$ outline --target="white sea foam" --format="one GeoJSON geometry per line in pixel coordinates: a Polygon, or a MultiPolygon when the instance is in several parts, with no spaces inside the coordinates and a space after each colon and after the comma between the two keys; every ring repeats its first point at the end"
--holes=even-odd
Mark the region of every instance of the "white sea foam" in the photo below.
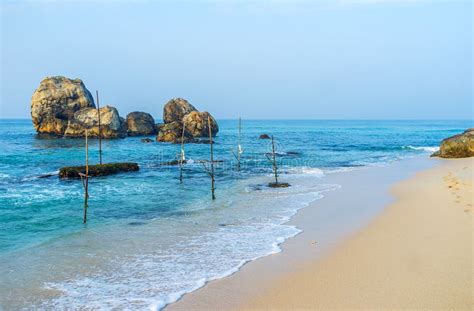
{"type": "Polygon", "coordinates": [[[289,169],[285,171],[289,173],[304,174],[310,174],[318,177],[322,177],[324,176],[324,172],[320,168],[304,166],[303,167],[299,167],[289,168],[289,169]]]}
{"type": "Polygon", "coordinates": [[[404,146],[405,149],[417,150],[419,151],[430,152],[434,152],[439,151],[439,147],[437,146],[415,146],[407,145],[409,146],[404,146]]]}
{"type": "MultiPolygon", "coordinates": [[[[241,192],[248,180],[229,190],[233,200],[216,201],[213,208],[204,209],[196,208],[194,213],[186,216],[162,220],[132,229],[127,228],[115,233],[100,234],[104,244],[117,245],[117,249],[110,249],[103,259],[89,247],[86,256],[92,256],[102,262],[108,262],[109,266],[95,271],[91,271],[82,277],[74,276],[64,280],[47,282],[46,288],[61,291],[61,295],[51,300],[44,301],[41,307],[50,308],[85,308],[100,309],[125,308],[158,310],[177,300],[183,295],[204,286],[208,281],[225,277],[236,272],[246,263],[261,257],[281,251],[280,244],[301,232],[297,227],[286,224],[299,209],[322,197],[322,192],[337,189],[337,185],[323,185],[309,173],[286,175],[292,187],[285,189],[273,189],[265,187],[259,191],[241,192]],[[121,236],[120,243],[114,244],[106,239],[115,240],[117,236],[121,236]],[[123,235],[123,230],[127,230],[127,234],[123,235]],[[138,251],[133,249],[139,245],[138,251]]],[[[256,184],[262,184],[262,179],[257,179],[256,184]]],[[[207,201],[193,203],[199,206],[207,201]]],[[[311,171],[319,176],[321,171],[311,171]]]]}

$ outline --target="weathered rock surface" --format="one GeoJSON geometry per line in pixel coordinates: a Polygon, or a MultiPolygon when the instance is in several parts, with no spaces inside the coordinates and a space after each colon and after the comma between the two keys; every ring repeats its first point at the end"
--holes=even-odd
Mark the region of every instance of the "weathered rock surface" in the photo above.
{"type": "Polygon", "coordinates": [[[438,156],[444,158],[457,158],[474,157],[474,128],[470,128],[465,131],[461,134],[455,135],[451,137],[445,139],[441,142],[439,151],[435,152],[432,156],[438,156]]]}
{"type": "Polygon", "coordinates": [[[132,112],[127,115],[126,119],[127,127],[128,131],[127,132],[129,136],[139,136],[152,135],[156,134],[155,122],[153,118],[150,114],[143,112],[132,112]]]}
{"type": "Polygon", "coordinates": [[[79,109],[90,107],[95,107],[92,95],[87,89],[84,84],[80,79],[70,79],[65,77],[58,76],[54,77],[48,77],[42,80],[39,86],[35,91],[31,100],[31,113],[33,125],[38,133],[44,133],[62,136],[67,128],[68,122],[79,109]]]}
{"type": "MultiPolygon", "coordinates": [[[[137,163],[131,162],[126,162],[122,163],[113,163],[93,165],[89,165],[88,170],[89,176],[103,176],[121,173],[122,172],[129,172],[138,171],[139,167],[137,163]]],[[[85,174],[86,168],[85,166],[77,166],[73,167],[64,167],[60,168],[59,174],[59,178],[81,178],[80,174],[85,174]]]]}
{"type": "MultiPolygon", "coordinates": [[[[165,142],[180,143],[183,133],[183,128],[182,123],[176,122],[167,123],[160,126],[158,134],[156,140],[159,142],[165,142]]],[[[184,135],[184,142],[190,142],[193,140],[193,136],[189,132],[185,130],[184,135]]]]}
{"type": "Polygon", "coordinates": [[[189,142],[198,141],[193,138],[208,137],[209,135],[208,116],[211,122],[211,133],[213,137],[217,134],[219,129],[216,120],[207,112],[200,112],[186,100],[181,98],[177,98],[169,101],[164,107],[163,116],[165,124],[158,126],[158,130],[157,141],[164,142],[170,142],[177,143],[181,142],[182,133],[184,125],[184,132],[185,142],[189,142]]]}
{"type": "Polygon", "coordinates": [[[209,137],[208,117],[210,121],[212,136],[216,135],[219,129],[218,125],[216,121],[208,112],[203,112],[193,111],[188,114],[184,116],[182,120],[185,127],[188,132],[194,137],[209,137]]]}
{"type": "Polygon", "coordinates": [[[197,111],[197,109],[186,100],[181,98],[172,99],[164,106],[163,117],[165,123],[171,123],[176,121],[181,122],[184,116],[189,113],[193,111],[197,111]]]}
{"type": "MultiPolygon", "coordinates": [[[[69,120],[64,136],[69,137],[84,137],[86,128],[88,131],[88,135],[91,137],[99,137],[99,122],[97,109],[93,108],[83,108],[75,113],[72,119],[69,120]]],[[[125,137],[127,132],[125,119],[119,117],[119,114],[116,108],[109,106],[100,107],[100,123],[101,121],[100,132],[102,138],[121,138],[125,137]]]]}

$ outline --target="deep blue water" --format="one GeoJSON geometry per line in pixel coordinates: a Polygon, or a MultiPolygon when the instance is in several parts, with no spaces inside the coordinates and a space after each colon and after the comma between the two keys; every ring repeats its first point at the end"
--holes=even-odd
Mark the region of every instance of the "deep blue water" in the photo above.
{"type": "MultiPolygon", "coordinates": [[[[157,224],[156,229],[170,238],[159,242],[164,250],[165,243],[177,258],[184,258],[177,250],[179,243],[187,243],[196,236],[209,235],[214,229],[209,221],[206,228],[178,230],[178,223],[204,222],[204,216],[217,207],[210,199],[210,181],[199,160],[209,159],[209,144],[189,144],[185,146],[187,159],[195,162],[185,166],[184,183],[180,185],[178,168],[159,165],[163,162],[176,159],[180,145],[160,143],[142,143],[138,137],[103,141],[103,162],[128,161],[138,162],[140,172],[90,179],[90,197],[87,226],[82,225],[83,207],[83,190],[79,180],[59,180],[57,176],[42,178],[37,177],[57,172],[61,166],[84,165],[84,139],[43,139],[37,137],[29,120],[0,120],[0,258],[8,263],[18,254],[28,257],[42,252],[51,253],[50,245],[60,250],[73,239],[80,241],[91,232],[118,232],[126,235],[129,229],[141,237],[153,231],[145,226],[130,226],[136,224],[157,224]],[[127,225],[122,231],[117,227],[127,225]]],[[[215,159],[223,162],[217,163],[216,193],[220,208],[218,213],[223,220],[231,214],[247,217],[244,211],[240,215],[231,208],[247,204],[246,193],[240,185],[260,177],[271,182],[271,166],[264,155],[271,150],[270,140],[259,140],[259,135],[265,133],[274,135],[283,179],[287,176],[320,170],[324,172],[385,163],[418,154],[428,154],[436,149],[442,139],[472,127],[472,121],[406,121],[292,120],[243,120],[241,143],[244,150],[240,173],[235,170],[236,163],[231,151],[237,147],[237,120],[219,120],[220,131],[215,140],[215,159]]],[[[243,245],[242,252],[255,249],[255,256],[259,255],[258,248],[271,247],[276,233],[268,231],[269,236],[259,244],[249,239],[249,245],[243,245]]],[[[98,162],[98,141],[91,140],[90,163],[98,162]]],[[[281,213],[264,221],[279,223],[289,215],[282,204],[281,213]]],[[[162,289],[161,303],[179,291],[178,287],[162,289]]],[[[56,301],[56,306],[79,303],[81,295],[72,300],[56,301]]],[[[230,251],[221,254],[223,263],[230,256],[238,256],[230,251]]],[[[153,260],[163,271],[167,261],[153,260]]],[[[108,247],[101,245],[89,252],[101,252],[108,247]]],[[[137,306],[154,304],[143,299],[137,306]]],[[[81,283],[76,281],[74,289],[76,294],[81,283]]],[[[257,230],[252,239],[257,241],[260,234],[257,230]]],[[[260,231],[263,238],[267,227],[261,227],[260,231]]],[[[17,273],[9,266],[5,266],[11,274],[17,273]]],[[[102,288],[105,297],[111,289],[102,288]]],[[[108,237],[112,244],[119,237],[108,237]]],[[[282,238],[295,233],[286,231],[282,238]]],[[[262,224],[260,217],[254,226],[262,224]]],[[[107,307],[121,306],[118,302],[107,307]]],[[[188,260],[197,261],[197,255],[188,260]]],[[[95,271],[97,279],[102,275],[95,271]]]]}

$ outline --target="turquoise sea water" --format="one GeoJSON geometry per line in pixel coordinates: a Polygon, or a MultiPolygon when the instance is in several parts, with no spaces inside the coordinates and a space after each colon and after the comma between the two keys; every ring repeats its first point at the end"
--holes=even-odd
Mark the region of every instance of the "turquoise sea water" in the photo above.
{"type": "MultiPolygon", "coordinates": [[[[84,163],[84,141],[80,139],[46,139],[37,137],[29,120],[0,120],[0,276],[0,306],[13,307],[36,306],[43,307],[142,308],[159,308],[179,298],[183,293],[201,286],[208,280],[224,276],[239,268],[245,262],[279,250],[278,244],[299,232],[297,228],[284,224],[298,209],[323,196],[325,191],[336,189],[337,185],[324,185],[324,175],[332,172],[388,163],[407,157],[434,152],[441,140],[472,126],[472,121],[338,121],[244,120],[241,143],[244,150],[240,173],[235,168],[235,160],[231,151],[237,147],[237,120],[219,120],[220,131],[215,140],[215,159],[222,161],[217,164],[216,201],[210,199],[210,180],[199,161],[209,158],[209,144],[186,144],[186,157],[191,162],[184,167],[184,183],[180,185],[178,168],[159,164],[175,159],[180,145],[157,143],[142,143],[138,137],[103,141],[103,162],[132,161],[139,163],[140,172],[90,179],[90,199],[87,225],[82,224],[83,192],[81,182],[76,180],[59,180],[57,176],[41,178],[45,174],[56,173],[61,166],[80,165],[84,163]],[[271,180],[271,166],[264,155],[271,150],[270,141],[257,139],[263,133],[275,135],[282,180],[293,184],[289,189],[269,189],[264,185],[271,180]]],[[[98,141],[92,139],[90,150],[91,164],[98,161],[98,141]]]]}

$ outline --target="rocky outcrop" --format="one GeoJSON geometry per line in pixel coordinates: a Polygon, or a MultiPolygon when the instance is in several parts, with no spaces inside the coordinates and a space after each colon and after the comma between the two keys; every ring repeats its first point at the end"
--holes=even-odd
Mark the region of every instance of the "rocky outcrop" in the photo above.
{"type": "MultiPolygon", "coordinates": [[[[67,127],[64,133],[64,137],[84,137],[86,129],[88,130],[88,135],[91,137],[99,137],[99,121],[97,108],[83,108],[75,113],[72,119],[69,120],[67,127]]],[[[102,138],[121,138],[125,137],[127,132],[126,123],[124,119],[120,117],[116,108],[109,106],[100,107],[100,132],[102,138]]]]}
{"type": "MultiPolygon", "coordinates": [[[[170,123],[167,123],[160,125],[158,134],[156,140],[159,142],[167,142],[180,143],[183,135],[183,128],[182,123],[178,122],[174,122],[170,123]]],[[[190,142],[193,140],[193,136],[189,132],[185,130],[184,133],[184,142],[190,142]]]]}
{"type": "Polygon", "coordinates": [[[432,156],[436,156],[444,158],[457,158],[474,157],[474,128],[470,128],[465,131],[461,134],[456,135],[445,139],[441,142],[439,151],[435,152],[432,156]]]}
{"type": "Polygon", "coordinates": [[[132,112],[127,115],[126,120],[127,128],[127,132],[129,136],[139,136],[152,135],[156,134],[155,122],[153,118],[150,114],[143,112],[132,112]]]}
{"type": "MultiPolygon", "coordinates": [[[[33,124],[38,133],[43,134],[53,134],[58,136],[73,137],[84,137],[86,129],[88,129],[88,135],[92,137],[98,137],[99,133],[99,113],[95,107],[93,98],[91,94],[80,79],[71,79],[60,76],[48,77],[41,81],[40,85],[35,91],[31,100],[31,112],[33,124]]],[[[100,131],[103,138],[120,138],[126,136],[126,124],[124,119],[120,117],[116,108],[110,106],[100,107],[101,127],[100,131]]]]}
{"type": "Polygon", "coordinates": [[[219,129],[216,120],[207,112],[200,112],[186,100],[181,98],[171,99],[164,107],[163,117],[165,124],[159,126],[157,138],[157,141],[162,142],[170,142],[177,143],[181,142],[181,137],[183,133],[183,126],[184,128],[184,138],[185,142],[189,142],[196,141],[195,138],[204,137],[208,137],[209,135],[208,116],[211,122],[211,133],[213,137],[217,134],[219,129]]]}
{"type": "Polygon", "coordinates": [[[208,117],[210,121],[212,136],[216,135],[219,129],[216,120],[207,112],[193,111],[183,117],[182,121],[187,131],[194,137],[209,137],[208,117]]]}
{"type": "Polygon", "coordinates": [[[55,77],[48,77],[42,80],[39,86],[35,91],[31,100],[31,113],[33,125],[38,133],[44,133],[62,136],[67,128],[69,121],[77,111],[84,108],[95,107],[92,95],[87,89],[81,79],[69,79],[65,77],[57,76],[55,77]]]}
{"type": "Polygon", "coordinates": [[[181,121],[185,115],[193,111],[197,111],[197,109],[186,100],[181,98],[176,98],[171,100],[164,106],[163,113],[163,118],[165,123],[171,123],[176,121],[181,122],[181,121]]]}
{"type": "MultiPolygon", "coordinates": [[[[123,163],[113,163],[93,165],[88,165],[88,175],[96,177],[97,176],[104,176],[121,173],[122,172],[131,172],[138,171],[139,167],[137,163],[131,162],[125,162],[123,163]]],[[[81,174],[86,174],[86,166],[76,166],[74,167],[64,167],[60,168],[59,173],[59,178],[81,178],[81,174]]]]}

